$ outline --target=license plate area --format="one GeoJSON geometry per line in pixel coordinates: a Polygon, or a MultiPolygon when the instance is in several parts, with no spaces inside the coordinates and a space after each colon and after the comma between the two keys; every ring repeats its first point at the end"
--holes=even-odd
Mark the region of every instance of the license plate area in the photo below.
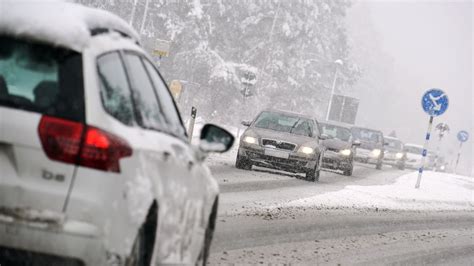
{"type": "Polygon", "coordinates": [[[289,157],[289,152],[282,151],[273,149],[265,149],[264,152],[265,155],[268,156],[279,158],[286,159],[290,158],[289,157]]]}

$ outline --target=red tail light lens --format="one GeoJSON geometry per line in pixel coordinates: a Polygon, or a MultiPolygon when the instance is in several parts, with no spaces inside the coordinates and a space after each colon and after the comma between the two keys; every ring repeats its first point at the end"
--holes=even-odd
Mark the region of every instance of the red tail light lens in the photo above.
{"type": "Polygon", "coordinates": [[[80,145],[83,129],[84,128],[83,124],[62,119],[51,117],[43,116],[39,124],[38,131],[43,149],[50,159],[60,161],[67,163],[76,163],[78,154],[80,149],[80,145]]]}
{"type": "Polygon", "coordinates": [[[43,149],[50,159],[67,163],[70,163],[101,170],[115,172],[120,172],[119,159],[132,155],[132,150],[126,141],[110,133],[91,126],[86,126],[81,123],[45,116],[43,116],[38,127],[38,131],[43,149]],[[82,140],[83,132],[85,130],[84,140],[82,140]]]}
{"type": "Polygon", "coordinates": [[[83,166],[104,170],[105,171],[120,172],[119,160],[122,158],[127,157],[132,155],[132,150],[126,142],[117,136],[94,127],[88,126],[86,134],[84,144],[82,148],[79,164],[83,166]]]}

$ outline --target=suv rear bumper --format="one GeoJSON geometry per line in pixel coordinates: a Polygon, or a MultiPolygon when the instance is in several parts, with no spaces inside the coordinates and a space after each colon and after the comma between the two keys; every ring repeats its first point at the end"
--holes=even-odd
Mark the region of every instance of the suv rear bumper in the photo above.
{"type": "Polygon", "coordinates": [[[0,255],[0,264],[8,265],[15,262],[14,258],[8,258],[1,255],[4,254],[11,254],[21,256],[27,255],[29,260],[33,261],[32,265],[39,265],[34,261],[48,262],[43,265],[105,265],[107,261],[107,255],[96,227],[90,224],[76,221],[67,221],[62,225],[54,225],[42,223],[26,222],[20,222],[9,219],[11,217],[0,216],[0,255]]]}

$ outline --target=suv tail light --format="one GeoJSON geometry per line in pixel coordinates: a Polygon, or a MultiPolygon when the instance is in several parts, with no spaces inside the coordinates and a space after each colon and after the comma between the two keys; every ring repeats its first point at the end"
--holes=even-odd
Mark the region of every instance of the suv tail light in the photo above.
{"type": "Polygon", "coordinates": [[[81,123],[47,116],[43,116],[38,127],[38,131],[42,146],[46,154],[50,159],[63,162],[106,171],[116,172],[120,172],[119,159],[132,155],[132,149],[126,141],[110,133],[95,127],[85,125],[81,123]]]}

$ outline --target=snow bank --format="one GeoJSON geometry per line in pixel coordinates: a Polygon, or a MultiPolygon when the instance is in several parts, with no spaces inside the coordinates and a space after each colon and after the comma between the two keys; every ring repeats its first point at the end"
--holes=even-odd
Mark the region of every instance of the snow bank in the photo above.
{"type": "Polygon", "coordinates": [[[292,201],[288,203],[288,207],[345,207],[357,209],[373,208],[399,210],[473,210],[474,196],[474,187],[473,178],[450,174],[431,172],[424,172],[420,190],[414,188],[418,173],[416,172],[400,176],[395,183],[389,185],[371,186],[346,186],[343,190],[331,192],[316,196],[292,201]]]}

